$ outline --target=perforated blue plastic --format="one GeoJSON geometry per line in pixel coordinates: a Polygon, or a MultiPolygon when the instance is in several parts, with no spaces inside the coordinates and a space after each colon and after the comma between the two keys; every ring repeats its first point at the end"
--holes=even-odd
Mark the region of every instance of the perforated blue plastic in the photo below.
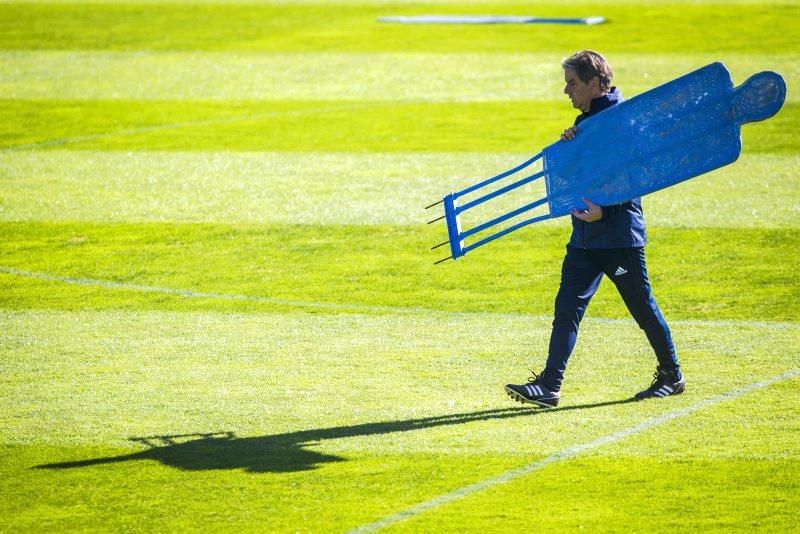
{"type": "Polygon", "coordinates": [[[729,73],[722,63],[714,63],[623,102],[580,123],[577,136],[572,141],[558,141],[519,166],[460,191],[443,197],[452,259],[457,258],[478,247],[520,228],[539,221],[569,214],[572,209],[587,208],[581,199],[586,198],[599,205],[613,205],[654,192],[734,162],[741,152],[741,124],[767,119],[779,111],[785,101],[786,87],[783,77],[773,72],[760,72],[734,90],[729,73]],[[461,231],[459,215],[468,209],[513,190],[542,176],[546,185],[546,196],[470,229],[461,231]],[[543,158],[543,170],[460,206],[457,199],[517,173],[539,159],[543,158]],[[528,219],[466,246],[464,239],[546,203],[550,213],[528,219]]]}

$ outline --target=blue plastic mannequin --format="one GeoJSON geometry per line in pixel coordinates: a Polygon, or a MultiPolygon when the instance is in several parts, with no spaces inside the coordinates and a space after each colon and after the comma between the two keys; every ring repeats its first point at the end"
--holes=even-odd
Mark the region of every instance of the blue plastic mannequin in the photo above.
{"type": "Polygon", "coordinates": [[[786,85],[780,74],[768,71],[755,74],[735,90],[728,71],[722,63],[714,63],[614,106],[584,121],[577,127],[580,135],[568,142],[558,141],[517,167],[443,198],[445,214],[431,222],[446,219],[449,240],[432,248],[450,244],[451,256],[440,261],[457,258],[474,249],[522,227],[547,219],[568,215],[572,209],[586,209],[582,197],[600,205],[613,205],[660,190],[734,162],[741,152],[741,124],[768,119],[779,111],[785,101],[786,85]],[[461,230],[460,213],[543,177],[545,181],[546,196],[467,230],[461,230]],[[542,158],[543,170],[460,205],[457,199],[519,172],[542,158]],[[549,213],[520,222],[468,245],[463,244],[467,238],[546,203],[549,213]]]}

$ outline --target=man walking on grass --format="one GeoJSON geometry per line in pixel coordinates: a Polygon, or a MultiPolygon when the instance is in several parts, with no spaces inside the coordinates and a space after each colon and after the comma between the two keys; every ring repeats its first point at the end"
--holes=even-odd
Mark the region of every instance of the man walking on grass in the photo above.
{"type": "MultiPolygon", "coordinates": [[[[608,207],[596,205],[589,199],[582,199],[588,207],[583,211],[572,210],[572,233],[563,263],[559,290],[555,302],[555,311],[547,361],[544,370],[530,378],[527,384],[506,386],[505,390],[514,400],[543,407],[556,407],[559,401],[561,387],[568,360],[576,343],[579,324],[604,274],[613,281],[629,311],[645,334],[656,355],[657,369],[651,386],[636,394],[637,399],[674,395],[684,392],[685,385],[668,326],[653,297],[647,273],[644,249],[647,240],[640,198],[608,207]]],[[[564,91],[581,114],[577,117],[573,126],[564,131],[560,139],[567,142],[579,135],[578,125],[586,119],[622,101],[620,91],[611,85],[612,71],[605,58],[596,52],[584,50],[562,61],[566,85],[564,91]]]]}

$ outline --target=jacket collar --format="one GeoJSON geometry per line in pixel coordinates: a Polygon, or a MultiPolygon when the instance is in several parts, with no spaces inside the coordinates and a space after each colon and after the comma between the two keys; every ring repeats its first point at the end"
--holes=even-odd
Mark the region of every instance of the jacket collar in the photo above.
{"type": "Polygon", "coordinates": [[[614,105],[622,100],[622,96],[617,87],[612,87],[607,94],[593,99],[590,104],[590,109],[588,112],[584,112],[585,117],[591,116],[600,112],[614,105]]]}

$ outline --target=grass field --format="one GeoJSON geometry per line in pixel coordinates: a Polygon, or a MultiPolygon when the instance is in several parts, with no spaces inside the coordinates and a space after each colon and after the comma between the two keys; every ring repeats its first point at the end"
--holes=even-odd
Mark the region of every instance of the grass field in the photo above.
{"type": "Polygon", "coordinates": [[[2,531],[125,530],[281,531],[539,531],[795,530],[800,522],[800,328],[797,234],[800,229],[800,32],[800,1],[525,2],[328,0],[78,2],[0,1],[0,514],[2,531]],[[657,299],[670,324],[688,382],[687,394],[656,402],[628,403],[632,394],[648,385],[656,360],[610,283],[605,282],[588,311],[557,410],[519,409],[501,389],[542,368],[569,221],[564,218],[533,226],[445,265],[431,265],[445,254],[427,249],[446,238],[443,225],[427,225],[423,207],[446,193],[517,164],[555,139],[575,116],[562,90],[561,58],[582,47],[603,51],[615,67],[615,82],[628,98],[712,61],[726,63],[737,85],[759,70],[778,70],[788,82],[787,102],[777,117],[743,128],[744,151],[736,164],[644,198],[649,231],[648,262],[657,299]],[[410,26],[378,24],[379,15],[474,13],[607,17],[599,26],[410,26]]]}

